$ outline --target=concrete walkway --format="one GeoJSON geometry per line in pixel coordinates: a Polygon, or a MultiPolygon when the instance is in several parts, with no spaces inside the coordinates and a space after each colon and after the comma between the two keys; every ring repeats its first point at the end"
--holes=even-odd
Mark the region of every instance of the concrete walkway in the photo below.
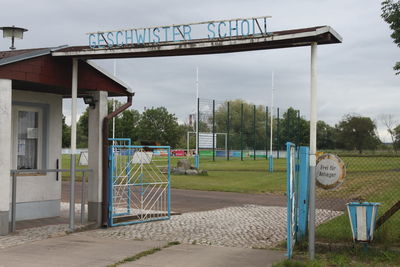
{"type": "MultiPolygon", "coordinates": [[[[126,258],[147,250],[158,247],[163,247],[168,242],[158,241],[119,240],[106,238],[97,238],[86,235],[82,233],[76,233],[62,237],[57,237],[8,248],[0,250],[0,267],[20,267],[31,266],[35,267],[56,266],[106,266],[117,262],[126,258]]],[[[284,258],[284,253],[279,251],[272,251],[257,249],[235,248],[218,247],[194,245],[178,245],[166,248],[151,255],[146,256],[134,262],[127,263],[120,266],[185,266],[189,267],[194,266],[227,266],[231,267],[240,266],[267,266],[284,258]]]]}

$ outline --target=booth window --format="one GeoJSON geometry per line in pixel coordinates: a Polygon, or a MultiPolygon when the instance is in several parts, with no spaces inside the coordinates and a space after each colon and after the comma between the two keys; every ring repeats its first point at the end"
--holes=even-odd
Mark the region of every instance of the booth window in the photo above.
{"type": "Polygon", "coordinates": [[[41,136],[42,134],[41,127],[42,123],[41,114],[42,113],[40,108],[30,107],[16,107],[14,114],[14,124],[15,122],[14,130],[16,134],[14,134],[15,141],[16,157],[16,165],[15,163],[17,169],[41,169],[41,154],[42,140],[41,136]]]}

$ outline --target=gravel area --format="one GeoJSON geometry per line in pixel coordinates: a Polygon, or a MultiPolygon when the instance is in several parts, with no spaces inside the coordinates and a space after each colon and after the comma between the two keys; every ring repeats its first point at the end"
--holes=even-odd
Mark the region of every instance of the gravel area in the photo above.
{"type": "MultiPolygon", "coordinates": [[[[127,240],[148,240],[171,241],[177,241],[188,244],[200,244],[231,247],[256,248],[266,248],[275,246],[286,238],[286,208],[280,207],[272,207],[253,205],[246,205],[239,207],[232,207],[209,211],[188,213],[177,216],[172,216],[171,220],[137,224],[126,226],[95,230],[83,233],[94,237],[113,238],[127,240]]],[[[341,212],[319,209],[317,212],[318,224],[331,219],[343,213],[341,212]]]]}

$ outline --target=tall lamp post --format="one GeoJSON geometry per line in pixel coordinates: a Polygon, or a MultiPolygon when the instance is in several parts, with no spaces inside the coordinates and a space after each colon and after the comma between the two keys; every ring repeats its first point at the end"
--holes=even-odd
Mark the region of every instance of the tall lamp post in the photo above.
{"type": "Polygon", "coordinates": [[[27,31],[29,31],[28,30],[24,28],[16,27],[14,25],[10,27],[9,26],[1,27],[0,28],[3,32],[3,38],[11,38],[11,45],[10,49],[15,51],[16,47],[14,46],[14,42],[15,38],[19,39],[23,39],[23,33],[27,31]]]}

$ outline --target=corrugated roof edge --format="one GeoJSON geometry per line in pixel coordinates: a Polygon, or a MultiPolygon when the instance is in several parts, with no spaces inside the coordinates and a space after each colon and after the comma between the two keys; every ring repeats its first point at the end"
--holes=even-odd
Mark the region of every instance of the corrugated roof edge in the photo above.
{"type": "Polygon", "coordinates": [[[66,48],[68,46],[66,45],[62,45],[62,46],[46,48],[37,50],[35,50],[25,53],[14,56],[8,57],[1,59],[0,60],[0,66],[1,66],[17,62],[33,58],[49,54],[54,51],[55,51],[66,48]]]}
{"type": "Polygon", "coordinates": [[[104,75],[111,79],[112,80],[126,88],[129,93],[133,93],[133,91],[131,87],[129,86],[124,82],[104,69],[93,62],[89,60],[86,60],[86,64],[87,63],[91,66],[96,69],[104,75]]]}

